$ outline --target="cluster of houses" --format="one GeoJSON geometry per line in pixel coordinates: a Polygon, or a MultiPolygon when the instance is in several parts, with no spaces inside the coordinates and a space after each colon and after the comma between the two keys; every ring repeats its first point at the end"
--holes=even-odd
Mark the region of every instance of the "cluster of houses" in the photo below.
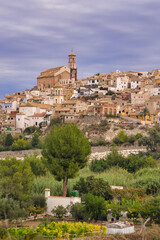
{"type": "Polygon", "coordinates": [[[68,66],[63,66],[45,70],[37,78],[37,84],[34,88],[30,89],[10,95],[5,95],[4,99],[0,100],[0,131],[18,131],[22,132],[26,127],[34,126],[46,128],[50,124],[50,120],[53,118],[61,117],[64,122],[74,122],[84,115],[105,117],[106,115],[115,116],[123,116],[132,120],[136,120],[145,124],[160,124],[160,71],[159,69],[151,71],[139,72],[134,71],[122,72],[118,71],[107,74],[102,74],[98,73],[93,76],[78,80],[77,79],[76,56],[74,53],[70,53],[68,59],[69,61],[68,66]],[[149,110],[143,115],[145,109],[149,110]]]}

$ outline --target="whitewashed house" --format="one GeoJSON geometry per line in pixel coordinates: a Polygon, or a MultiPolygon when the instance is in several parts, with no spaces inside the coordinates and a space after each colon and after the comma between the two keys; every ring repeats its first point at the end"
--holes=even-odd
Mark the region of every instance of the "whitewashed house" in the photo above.
{"type": "Polygon", "coordinates": [[[52,210],[56,207],[60,205],[61,205],[66,208],[69,205],[77,203],[81,203],[81,198],[79,197],[71,197],[55,196],[50,196],[50,190],[51,189],[47,188],[45,190],[45,196],[47,204],[47,212],[50,213],[51,213],[52,210]]]}

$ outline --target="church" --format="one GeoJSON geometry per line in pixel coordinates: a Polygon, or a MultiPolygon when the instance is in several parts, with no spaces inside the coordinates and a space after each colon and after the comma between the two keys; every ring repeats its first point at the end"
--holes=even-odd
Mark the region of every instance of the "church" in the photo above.
{"type": "Polygon", "coordinates": [[[62,66],[45,70],[40,73],[40,76],[37,77],[37,86],[38,90],[44,90],[48,88],[53,88],[59,83],[63,85],[69,84],[73,84],[76,80],[77,82],[77,75],[76,60],[76,56],[73,52],[68,55],[68,67],[66,66],[62,66]]]}

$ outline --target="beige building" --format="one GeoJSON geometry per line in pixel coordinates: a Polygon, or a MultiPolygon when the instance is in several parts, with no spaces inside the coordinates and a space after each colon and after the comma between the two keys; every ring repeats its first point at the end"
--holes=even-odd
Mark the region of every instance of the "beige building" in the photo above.
{"type": "Polygon", "coordinates": [[[73,53],[72,53],[68,55],[69,59],[69,66],[62,66],[45,70],[41,72],[40,76],[37,77],[37,86],[38,90],[43,90],[49,88],[54,88],[57,83],[66,84],[74,83],[75,80],[77,80],[77,76],[76,59],[76,55],[73,53]]]}

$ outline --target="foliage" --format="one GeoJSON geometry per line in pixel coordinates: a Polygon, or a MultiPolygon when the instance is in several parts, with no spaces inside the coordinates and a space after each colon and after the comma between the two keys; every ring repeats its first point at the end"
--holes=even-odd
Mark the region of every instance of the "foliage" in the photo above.
{"type": "Polygon", "coordinates": [[[53,222],[50,224],[44,224],[46,225],[41,224],[36,228],[10,228],[9,231],[11,235],[16,237],[23,236],[26,238],[24,239],[29,239],[26,237],[30,234],[38,234],[39,237],[42,236],[50,238],[52,237],[53,238],[64,239],[69,239],[75,237],[83,237],[88,235],[91,236],[95,235],[95,232],[100,235],[105,234],[107,229],[106,227],[102,227],[98,225],[88,224],[84,222],[83,223],[79,222],[78,223],[60,222],[53,222]]]}
{"type": "Polygon", "coordinates": [[[136,201],[134,201],[132,205],[129,207],[128,206],[128,210],[127,217],[130,219],[138,219],[139,217],[140,207],[141,209],[142,204],[140,202],[136,201]]]}
{"type": "Polygon", "coordinates": [[[0,152],[5,150],[5,147],[2,145],[0,145],[0,152]]]}
{"type": "Polygon", "coordinates": [[[146,190],[143,188],[126,188],[122,189],[113,189],[112,191],[114,198],[117,198],[119,200],[124,199],[128,200],[130,199],[134,200],[138,199],[142,199],[144,198],[146,194],[146,190]]]}
{"type": "Polygon", "coordinates": [[[85,205],[81,203],[76,203],[72,205],[70,210],[70,214],[71,213],[73,218],[77,221],[87,220],[85,209],[85,205]]]}
{"type": "Polygon", "coordinates": [[[62,123],[62,121],[60,117],[55,118],[51,119],[50,124],[50,126],[59,125],[63,124],[62,123]]]}
{"type": "Polygon", "coordinates": [[[111,199],[112,199],[112,194],[111,189],[107,181],[104,180],[100,178],[96,178],[92,176],[90,176],[85,179],[81,177],[79,181],[74,185],[74,189],[78,190],[80,194],[80,195],[88,193],[90,193],[96,196],[100,196],[106,199],[106,200],[111,199]]]}
{"type": "Polygon", "coordinates": [[[0,227],[0,239],[4,239],[7,235],[7,229],[5,228],[0,227]]]}
{"type": "Polygon", "coordinates": [[[117,136],[113,139],[113,143],[117,145],[122,145],[120,144],[127,143],[134,144],[136,140],[140,139],[140,137],[141,139],[143,135],[140,133],[138,133],[134,135],[127,136],[125,132],[126,131],[120,130],[122,131],[119,131],[117,136]]]}
{"type": "Polygon", "coordinates": [[[134,187],[142,187],[146,189],[146,193],[149,194],[155,194],[160,193],[160,169],[158,168],[145,168],[136,172],[134,181],[131,183],[133,186],[134,187]]]}
{"type": "Polygon", "coordinates": [[[64,215],[67,214],[67,209],[61,205],[58,206],[53,209],[52,208],[52,213],[56,215],[57,218],[63,218],[64,215]]]}
{"type": "Polygon", "coordinates": [[[5,146],[9,147],[10,146],[11,146],[14,140],[14,139],[10,133],[6,135],[5,142],[5,146]]]}
{"type": "Polygon", "coordinates": [[[140,209],[140,213],[143,218],[146,219],[149,217],[150,217],[153,222],[154,220],[154,222],[159,224],[160,222],[160,195],[156,197],[156,198],[148,200],[144,203],[140,209]]]}
{"type": "Polygon", "coordinates": [[[35,152],[34,154],[29,156],[27,155],[25,155],[24,161],[28,162],[30,165],[33,173],[36,177],[38,176],[45,175],[46,173],[46,168],[41,158],[37,156],[37,155],[35,152]]]}
{"type": "Polygon", "coordinates": [[[139,157],[141,156],[131,154],[126,157],[119,153],[118,152],[117,148],[115,146],[111,148],[111,153],[106,156],[106,159],[96,160],[92,161],[90,168],[93,172],[99,172],[104,171],[108,168],[112,167],[113,166],[118,166],[125,169],[129,172],[133,173],[142,168],[148,167],[153,168],[158,166],[158,165],[157,161],[150,156],[151,157],[139,157]]]}
{"type": "Polygon", "coordinates": [[[101,160],[95,159],[90,163],[90,170],[93,172],[102,172],[107,169],[108,165],[107,161],[104,159],[99,159],[101,160]]]}
{"type": "Polygon", "coordinates": [[[31,145],[34,147],[38,147],[39,141],[39,136],[36,132],[35,134],[33,134],[31,142],[31,145]]]}
{"type": "Polygon", "coordinates": [[[31,127],[27,127],[24,131],[23,133],[26,135],[30,135],[34,133],[35,131],[36,133],[37,127],[35,126],[29,126],[31,127]]]}
{"type": "Polygon", "coordinates": [[[144,121],[146,116],[150,116],[150,113],[147,107],[146,107],[140,112],[140,116],[144,117],[143,118],[144,121]]]}
{"type": "Polygon", "coordinates": [[[35,194],[31,196],[31,201],[32,199],[33,205],[34,207],[38,207],[45,208],[46,206],[46,199],[44,195],[45,194],[35,194]]]}
{"type": "Polygon", "coordinates": [[[50,133],[47,135],[43,151],[42,150],[43,157],[44,155],[44,160],[49,170],[55,177],[58,181],[64,180],[63,181],[64,190],[63,195],[66,196],[68,179],[70,178],[74,178],[80,169],[84,167],[86,164],[88,159],[87,158],[91,151],[91,148],[88,140],[74,124],[67,124],[59,127],[55,126],[51,129],[50,133]]]}
{"type": "Polygon", "coordinates": [[[1,160],[0,163],[0,188],[5,197],[8,198],[8,196],[10,196],[17,200],[17,199],[22,200],[28,198],[30,190],[33,180],[33,173],[32,173],[30,165],[26,161],[22,162],[21,160],[17,160],[16,158],[6,158],[5,160],[1,160]]]}
{"type": "Polygon", "coordinates": [[[84,196],[85,204],[85,209],[87,217],[91,220],[93,219],[96,220],[106,217],[106,208],[105,199],[101,197],[95,196],[89,193],[84,196]]]}
{"type": "Polygon", "coordinates": [[[1,199],[0,200],[0,219],[17,219],[21,217],[25,217],[28,216],[28,212],[24,207],[23,209],[19,201],[15,200],[11,198],[5,199],[7,198],[3,198],[1,199]]]}
{"type": "Polygon", "coordinates": [[[12,145],[11,146],[11,150],[14,151],[19,150],[23,150],[29,148],[27,146],[27,142],[24,138],[20,138],[16,140],[15,139],[12,145]]]}
{"type": "Polygon", "coordinates": [[[114,95],[115,93],[113,91],[109,90],[107,94],[106,92],[106,95],[114,95]]]}
{"type": "Polygon", "coordinates": [[[142,145],[147,147],[148,151],[154,152],[159,151],[160,141],[160,126],[156,126],[150,129],[149,130],[149,136],[147,137],[142,137],[140,140],[139,138],[139,143],[140,147],[142,145]]]}

